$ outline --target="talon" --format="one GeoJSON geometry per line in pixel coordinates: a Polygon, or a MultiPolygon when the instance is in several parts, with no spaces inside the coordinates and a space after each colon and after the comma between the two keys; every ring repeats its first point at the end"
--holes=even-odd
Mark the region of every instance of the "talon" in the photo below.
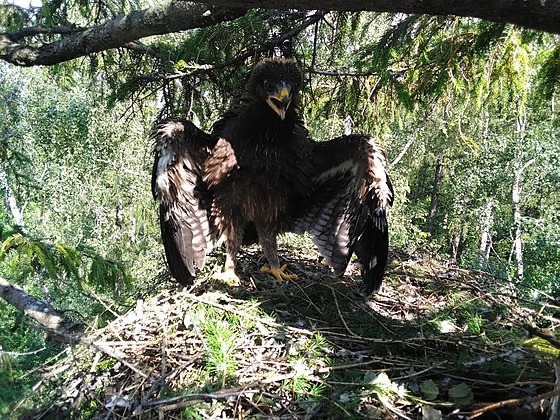
{"type": "Polygon", "coordinates": [[[230,286],[239,286],[240,284],[240,280],[235,271],[231,269],[228,269],[220,273],[215,273],[212,275],[212,279],[219,281],[226,284],[230,286]]]}
{"type": "Polygon", "coordinates": [[[295,274],[290,274],[284,273],[285,268],[286,270],[287,264],[283,264],[280,268],[270,268],[266,266],[263,266],[260,270],[261,272],[270,274],[275,277],[279,284],[281,285],[284,280],[297,280],[298,276],[295,274]]]}

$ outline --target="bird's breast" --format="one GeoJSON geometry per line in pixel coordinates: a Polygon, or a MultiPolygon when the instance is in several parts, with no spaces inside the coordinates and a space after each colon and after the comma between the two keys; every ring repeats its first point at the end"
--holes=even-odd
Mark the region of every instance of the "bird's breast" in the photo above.
{"type": "Polygon", "coordinates": [[[229,173],[214,189],[216,207],[224,213],[228,213],[233,217],[240,217],[246,221],[259,222],[274,225],[278,230],[282,230],[282,225],[287,223],[298,207],[300,198],[305,196],[310,188],[309,183],[310,177],[301,172],[301,167],[295,166],[293,161],[279,159],[270,151],[267,155],[253,155],[253,159],[245,161],[245,159],[241,160],[236,168],[229,173]]]}

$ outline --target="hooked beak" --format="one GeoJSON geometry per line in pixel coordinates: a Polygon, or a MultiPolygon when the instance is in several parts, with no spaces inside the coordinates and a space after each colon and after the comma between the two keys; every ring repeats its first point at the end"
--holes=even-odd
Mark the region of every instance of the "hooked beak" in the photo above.
{"type": "Polygon", "coordinates": [[[285,119],[286,112],[290,105],[291,101],[290,87],[283,82],[278,88],[276,92],[268,96],[267,101],[268,105],[278,114],[282,121],[285,119]]]}

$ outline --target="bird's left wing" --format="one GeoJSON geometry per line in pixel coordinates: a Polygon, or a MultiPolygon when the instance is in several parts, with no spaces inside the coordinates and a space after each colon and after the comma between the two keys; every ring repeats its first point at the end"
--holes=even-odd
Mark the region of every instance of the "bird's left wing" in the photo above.
{"type": "Polygon", "coordinates": [[[152,191],[154,198],[160,204],[160,221],[161,233],[168,264],[172,275],[183,285],[192,284],[196,269],[204,266],[205,257],[212,247],[212,222],[210,218],[210,207],[211,195],[202,179],[202,167],[215,143],[212,137],[195,126],[189,121],[182,119],[168,119],[159,123],[152,132],[151,137],[154,143],[154,153],[155,157],[152,174],[152,191]]]}
{"type": "Polygon", "coordinates": [[[385,155],[383,149],[368,135],[349,135],[339,137],[329,141],[313,143],[313,189],[304,206],[303,214],[297,219],[294,231],[299,232],[308,231],[312,233],[319,251],[337,275],[343,274],[349,262],[351,255],[355,252],[362,267],[362,273],[367,293],[377,291],[381,284],[387,262],[388,244],[387,210],[393,203],[393,188],[385,169],[385,155]]]}

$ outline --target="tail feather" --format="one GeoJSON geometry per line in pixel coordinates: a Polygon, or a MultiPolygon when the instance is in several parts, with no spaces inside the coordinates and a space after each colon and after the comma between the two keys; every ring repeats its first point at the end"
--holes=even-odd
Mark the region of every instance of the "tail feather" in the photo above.
{"type": "Polygon", "coordinates": [[[182,228],[174,229],[169,220],[165,221],[165,210],[160,207],[160,225],[162,238],[168,267],[173,277],[183,286],[192,285],[196,274],[192,258],[189,258],[190,253],[189,248],[193,236],[191,230],[182,228]]]}
{"type": "Polygon", "coordinates": [[[368,219],[361,236],[355,244],[354,251],[361,266],[362,277],[366,290],[366,294],[376,293],[380,290],[385,272],[388,259],[389,241],[387,229],[381,230],[375,226],[375,221],[368,219]]]}

